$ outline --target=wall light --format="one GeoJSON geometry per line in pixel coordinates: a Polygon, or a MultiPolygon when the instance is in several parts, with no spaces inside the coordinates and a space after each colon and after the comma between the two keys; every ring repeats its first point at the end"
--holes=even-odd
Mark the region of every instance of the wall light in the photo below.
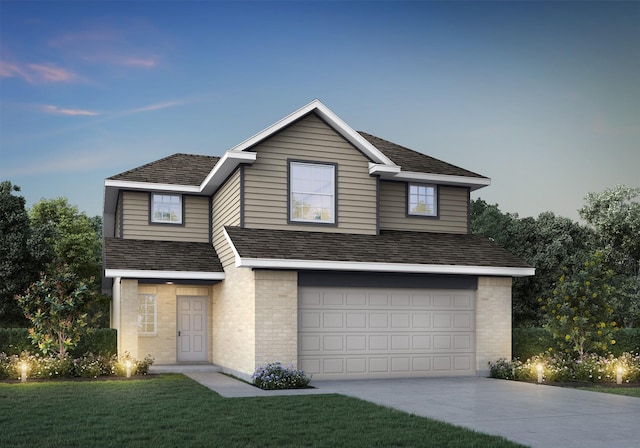
{"type": "Polygon", "coordinates": [[[127,360],[125,363],[126,373],[126,377],[129,378],[131,377],[131,373],[132,367],[131,361],[127,360]]]}
{"type": "Polygon", "coordinates": [[[618,365],[616,372],[617,373],[616,377],[617,381],[617,384],[620,385],[622,384],[622,377],[624,372],[624,368],[620,365],[618,365]]]}
{"type": "Polygon", "coordinates": [[[27,362],[23,360],[22,362],[21,360],[21,382],[26,382],[27,380],[27,371],[28,367],[27,362]]]}
{"type": "Polygon", "coordinates": [[[538,363],[537,366],[537,383],[542,383],[543,381],[543,365],[540,363],[538,363]]]}

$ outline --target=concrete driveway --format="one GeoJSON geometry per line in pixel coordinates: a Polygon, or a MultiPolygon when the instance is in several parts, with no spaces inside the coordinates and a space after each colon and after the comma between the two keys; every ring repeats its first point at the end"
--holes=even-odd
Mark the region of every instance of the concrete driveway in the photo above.
{"type": "Polygon", "coordinates": [[[470,428],[481,432],[503,436],[508,439],[533,447],[548,447],[578,448],[597,447],[640,448],[640,398],[629,397],[564,388],[484,378],[456,378],[332,381],[315,381],[311,384],[323,393],[334,392],[358,398],[411,413],[470,428]]]}

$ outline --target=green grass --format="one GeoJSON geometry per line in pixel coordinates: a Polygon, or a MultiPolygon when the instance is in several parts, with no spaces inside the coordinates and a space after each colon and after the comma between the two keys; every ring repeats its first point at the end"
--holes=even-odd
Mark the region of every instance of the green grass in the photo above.
{"type": "Polygon", "coordinates": [[[54,382],[0,384],[0,446],[16,448],[23,447],[171,447],[256,446],[337,447],[521,447],[498,436],[485,435],[451,425],[389,409],[356,399],[338,395],[282,396],[226,399],[182,375],[163,375],[156,378],[120,381],[54,382]]]}
{"type": "Polygon", "coordinates": [[[584,390],[613,394],[629,396],[636,397],[640,398],[640,387],[619,387],[597,386],[593,386],[591,387],[582,387],[579,389],[584,390]]]}

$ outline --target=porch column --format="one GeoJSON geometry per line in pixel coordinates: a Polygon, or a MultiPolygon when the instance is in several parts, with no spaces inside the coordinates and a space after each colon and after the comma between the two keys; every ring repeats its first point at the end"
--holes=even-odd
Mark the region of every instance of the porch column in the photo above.
{"type": "Polygon", "coordinates": [[[476,371],[478,376],[488,376],[489,371],[488,362],[503,358],[511,359],[512,353],[512,277],[479,277],[476,301],[476,371]]]}

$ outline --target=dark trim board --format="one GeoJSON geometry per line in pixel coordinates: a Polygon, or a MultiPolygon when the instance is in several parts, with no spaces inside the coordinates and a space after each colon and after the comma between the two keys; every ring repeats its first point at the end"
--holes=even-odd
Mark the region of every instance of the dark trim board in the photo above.
{"type": "Polygon", "coordinates": [[[330,271],[298,271],[298,287],[355,287],[425,289],[454,289],[477,290],[477,276],[459,275],[431,274],[388,273],[350,272],[330,271]]]}

